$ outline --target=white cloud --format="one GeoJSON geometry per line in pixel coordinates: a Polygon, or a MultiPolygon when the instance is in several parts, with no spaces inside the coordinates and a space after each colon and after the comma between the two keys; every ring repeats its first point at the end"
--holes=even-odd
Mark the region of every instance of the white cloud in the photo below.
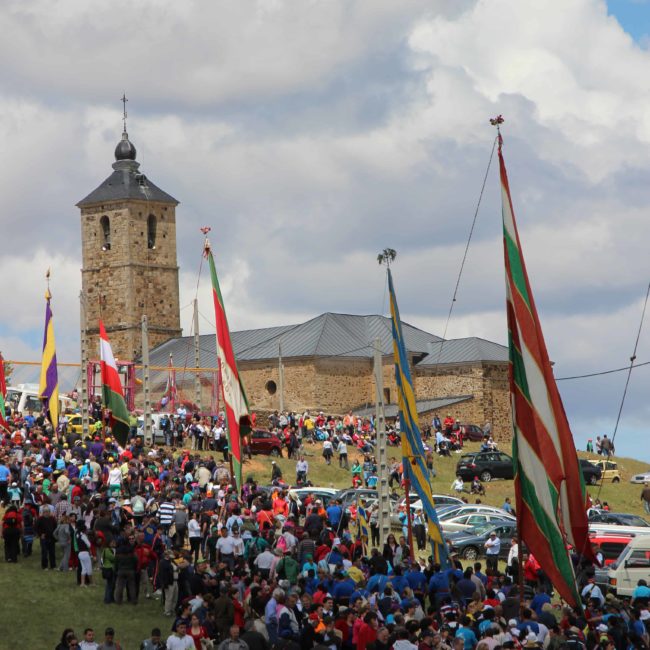
{"type": "MultiPolygon", "coordinates": [[[[639,301],[650,273],[647,253],[650,150],[650,52],[634,43],[598,0],[536,2],[532,0],[363,2],[260,0],[256,2],[163,2],[10,0],[0,7],[5,36],[0,45],[5,64],[0,72],[3,207],[0,218],[4,254],[0,268],[11,302],[0,320],[0,343],[6,356],[37,356],[42,334],[44,271],[50,265],[60,358],[76,360],[80,254],[78,201],[106,178],[121,128],[121,93],[129,95],[129,131],[146,175],[182,202],[177,211],[182,326],[189,333],[202,240],[198,227],[209,225],[231,327],[238,329],[301,321],[325,310],[370,313],[386,310],[383,274],[374,257],[386,245],[398,249],[395,277],[402,315],[413,324],[441,334],[494,135],[487,122],[496,113],[504,113],[505,155],[527,263],[552,358],[563,375],[624,365],[640,314],[639,301]]],[[[505,340],[504,294],[498,178],[493,164],[448,335],[505,340]]],[[[562,385],[563,395],[581,433],[614,417],[620,377],[614,376],[589,384],[562,385]]],[[[209,331],[213,310],[205,265],[199,290],[202,332],[209,331]]],[[[644,419],[644,397],[631,391],[630,427],[644,419]]],[[[647,386],[647,375],[639,371],[633,385],[647,386]]],[[[650,358],[646,334],[638,358],[650,358]]]]}

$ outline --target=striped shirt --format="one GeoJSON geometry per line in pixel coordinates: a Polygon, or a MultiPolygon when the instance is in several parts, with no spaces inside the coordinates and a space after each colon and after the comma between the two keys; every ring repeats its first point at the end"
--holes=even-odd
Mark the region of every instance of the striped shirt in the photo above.
{"type": "Polygon", "coordinates": [[[161,503],[158,510],[158,514],[159,520],[161,525],[171,525],[174,519],[176,511],[175,505],[172,502],[166,501],[161,503]]]}

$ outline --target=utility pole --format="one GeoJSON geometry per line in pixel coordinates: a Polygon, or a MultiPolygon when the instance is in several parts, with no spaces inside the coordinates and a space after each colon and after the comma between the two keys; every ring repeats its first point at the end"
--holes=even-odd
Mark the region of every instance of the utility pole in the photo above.
{"type": "Polygon", "coordinates": [[[278,357],[279,387],[279,406],[280,414],[284,413],[284,371],[283,367],[282,356],[281,341],[279,341],[278,346],[278,357]]]}
{"type": "Polygon", "coordinates": [[[375,417],[375,424],[377,436],[378,468],[378,520],[380,539],[380,548],[382,547],[391,531],[390,514],[390,503],[388,479],[389,478],[387,458],[387,440],[385,424],[383,393],[383,378],[381,341],[378,337],[374,343],[374,368],[376,395],[375,404],[376,408],[375,417]]]}
{"type": "Polygon", "coordinates": [[[90,424],[89,419],[88,371],[87,329],[86,306],[86,297],[82,290],[79,295],[80,305],[80,336],[81,358],[81,406],[82,426],[83,440],[89,435],[90,424]]]}
{"type": "Polygon", "coordinates": [[[198,369],[201,367],[200,362],[200,348],[199,325],[198,299],[195,298],[193,302],[194,308],[194,323],[193,327],[194,331],[195,372],[194,380],[195,396],[195,402],[200,413],[202,412],[202,401],[201,378],[198,369]]]}
{"type": "Polygon", "coordinates": [[[151,419],[150,377],[149,372],[149,355],[148,332],[148,324],[147,315],[142,315],[142,356],[143,378],[144,412],[144,436],[145,444],[149,444],[149,441],[154,442],[152,434],[151,419]]]}

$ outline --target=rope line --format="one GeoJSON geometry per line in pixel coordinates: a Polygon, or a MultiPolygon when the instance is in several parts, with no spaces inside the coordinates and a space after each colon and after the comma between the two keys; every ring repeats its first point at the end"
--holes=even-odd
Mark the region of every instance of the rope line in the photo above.
{"type": "MultiPolygon", "coordinates": [[[[626,399],[628,389],[632,371],[634,367],[634,363],[636,359],[636,354],[644,322],[648,300],[650,296],[650,284],[649,282],[647,289],[639,325],[635,341],[633,352],[630,358],[630,362],[623,392],[611,440],[612,448],[614,448],[614,444],[626,399]]],[[[597,498],[599,498],[604,481],[601,481],[598,492],[597,498]]]]}
{"type": "Polygon", "coordinates": [[[479,195],[464,252],[458,274],[444,329],[436,363],[438,366],[442,355],[443,349],[454,306],[456,302],[460,284],[469,249],[483,196],[492,162],[499,135],[494,140],[490,156],[479,195]]]}

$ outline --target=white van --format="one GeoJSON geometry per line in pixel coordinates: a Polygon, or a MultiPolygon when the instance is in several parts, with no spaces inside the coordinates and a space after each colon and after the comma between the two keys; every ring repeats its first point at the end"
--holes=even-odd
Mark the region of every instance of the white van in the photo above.
{"type": "Polygon", "coordinates": [[[640,579],[650,582],[650,534],[634,536],[615,562],[609,565],[608,580],[610,590],[615,592],[617,596],[626,596],[631,597],[640,579]]]}
{"type": "MultiPolygon", "coordinates": [[[[31,412],[36,415],[41,413],[43,409],[42,403],[39,394],[39,384],[19,384],[14,387],[7,387],[5,401],[5,405],[9,407],[12,412],[19,412],[25,415],[31,412]]],[[[59,413],[62,414],[67,410],[72,408],[73,404],[72,400],[66,397],[59,396],[59,413]]]]}

